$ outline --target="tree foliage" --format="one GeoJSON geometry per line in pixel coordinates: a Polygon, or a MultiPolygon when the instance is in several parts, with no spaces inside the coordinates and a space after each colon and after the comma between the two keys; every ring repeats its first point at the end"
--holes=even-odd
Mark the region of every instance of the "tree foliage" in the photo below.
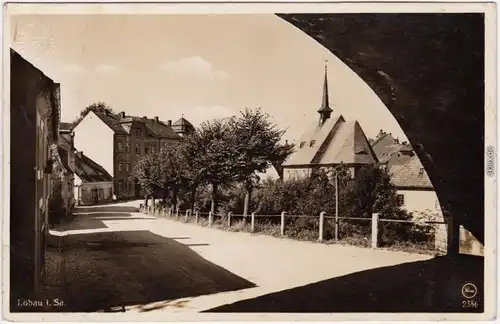
{"type": "Polygon", "coordinates": [[[81,111],[79,116],[72,122],[72,126],[74,127],[75,126],[91,111],[110,114],[114,113],[113,109],[107,104],[103,102],[99,101],[100,102],[93,103],[87,106],[83,109],[81,111]]]}

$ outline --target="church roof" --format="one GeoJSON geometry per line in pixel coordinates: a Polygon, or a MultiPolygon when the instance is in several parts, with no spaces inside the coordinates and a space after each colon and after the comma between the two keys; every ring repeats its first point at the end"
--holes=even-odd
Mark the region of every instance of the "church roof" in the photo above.
{"type": "Polygon", "coordinates": [[[373,164],[378,161],[360,125],[357,121],[347,121],[340,115],[327,119],[323,124],[316,122],[304,133],[299,142],[299,146],[289,159],[284,163],[284,167],[290,166],[323,165],[333,165],[342,163],[347,164],[373,164]]]}

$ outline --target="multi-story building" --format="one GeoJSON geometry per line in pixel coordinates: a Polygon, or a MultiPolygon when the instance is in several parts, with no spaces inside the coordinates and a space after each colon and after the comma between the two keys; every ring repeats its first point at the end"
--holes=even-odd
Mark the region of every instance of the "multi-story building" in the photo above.
{"type": "Polygon", "coordinates": [[[123,111],[118,114],[90,111],[73,129],[75,136],[75,147],[105,169],[114,178],[114,194],[117,199],[124,199],[142,196],[140,187],[134,180],[132,176],[132,170],[139,159],[148,154],[158,152],[161,146],[177,143],[182,140],[182,136],[191,129],[187,121],[182,122],[183,118],[177,122],[184,125],[174,130],[171,120],[164,122],[157,117],[151,119],[146,117],[128,116],[123,111]]]}
{"type": "Polygon", "coordinates": [[[319,121],[313,122],[309,128],[301,137],[295,151],[282,166],[283,170],[283,176],[285,180],[301,178],[309,176],[317,170],[332,168],[342,164],[347,166],[350,170],[351,174],[355,175],[358,169],[366,165],[376,164],[377,159],[360,125],[357,121],[346,121],[342,115],[332,115],[333,111],[329,104],[327,70],[325,65],[325,71],[322,103],[321,107],[318,111],[319,115],[319,121]]]}
{"type": "Polygon", "coordinates": [[[48,228],[49,196],[51,191],[52,155],[58,136],[58,128],[60,108],[60,86],[23,58],[11,48],[10,55],[10,168],[10,236],[10,307],[12,312],[22,310],[17,308],[17,303],[19,299],[37,298],[36,293],[40,291],[44,274],[45,254],[47,244],[48,228]]]}

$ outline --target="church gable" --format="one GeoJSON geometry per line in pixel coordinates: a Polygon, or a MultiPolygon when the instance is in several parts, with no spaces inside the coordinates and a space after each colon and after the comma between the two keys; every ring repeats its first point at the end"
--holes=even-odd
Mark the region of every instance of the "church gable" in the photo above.
{"type": "Polygon", "coordinates": [[[295,151],[286,162],[283,166],[292,165],[307,165],[311,164],[313,160],[318,153],[329,136],[332,132],[336,124],[345,122],[344,118],[340,116],[328,119],[323,125],[316,122],[304,133],[295,147],[295,151]]]}

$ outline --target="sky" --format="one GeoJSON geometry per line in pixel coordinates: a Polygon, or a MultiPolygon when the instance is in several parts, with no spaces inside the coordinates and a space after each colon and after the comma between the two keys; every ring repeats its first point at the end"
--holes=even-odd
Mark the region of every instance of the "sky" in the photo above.
{"type": "Polygon", "coordinates": [[[246,107],[251,108],[261,107],[281,129],[288,129],[284,137],[290,141],[298,140],[303,131],[318,120],[318,110],[321,104],[325,60],[328,60],[328,69],[330,104],[336,114],[342,114],[346,120],[358,120],[368,137],[375,137],[381,128],[406,141],[404,133],[391,114],[372,90],[351,70],[321,45],[298,29],[272,14],[218,15],[179,15],[25,15],[11,16],[12,47],[49,77],[61,84],[61,121],[73,121],[84,107],[98,101],[104,101],[117,112],[124,111],[129,115],[158,117],[162,120],[178,120],[182,115],[196,125],[207,119],[234,115],[246,107]]]}

